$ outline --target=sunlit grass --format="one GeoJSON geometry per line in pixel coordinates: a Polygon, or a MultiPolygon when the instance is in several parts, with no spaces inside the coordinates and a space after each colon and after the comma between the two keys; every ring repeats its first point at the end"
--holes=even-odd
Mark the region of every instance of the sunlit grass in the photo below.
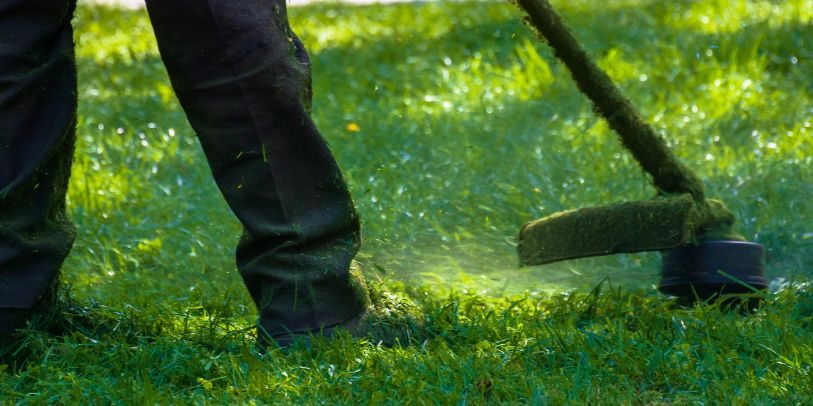
{"type": "MultiPolygon", "coordinates": [[[[456,274],[455,265],[436,258],[463,255],[469,272],[488,274],[490,279],[517,279],[511,243],[521,223],[564,208],[651,197],[652,190],[644,176],[570,82],[567,73],[521,23],[519,12],[504,3],[449,4],[424,3],[381,7],[316,6],[292,10],[293,25],[311,49],[315,67],[315,116],[347,174],[364,221],[367,257],[400,274],[424,275],[426,262],[434,263],[432,274],[456,274]],[[478,257],[485,252],[496,259],[481,267],[478,257]],[[414,24],[392,23],[401,19],[415,20],[414,24]]],[[[783,210],[791,210],[800,220],[813,216],[804,199],[773,199],[763,208],[740,196],[765,196],[769,190],[795,179],[796,196],[809,192],[810,143],[805,123],[810,121],[809,51],[803,39],[809,32],[810,10],[801,2],[679,2],[675,3],[618,1],[599,13],[590,2],[570,2],[559,6],[592,53],[682,157],[708,181],[708,187],[737,211],[746,237],[764,243],[782,266],[769,268],[772,276],[800,272],[805,268],[784,266],[788,256],[809,265],[809,243],[783,237],[811,232],[805,220],[784,224],[783,210]],[[690,24],[704,15],[740,28],[705,30],[690,24]]],[[[82,10],[78,52],[83,72],[82,151],[78,160],[95,171],[76,170],[75,191],[93,175],[114,187],[127,183],[131,192],[97,197],[102,200],[126,199],[130,211],[142,201],[160,213],[176,213],[198,227],[187,235],[199,235],[214,215],[223,227],[202,232],[212,239],[198,239],[208,252],[201,264],[215,256],[228,268],[237,226],[214,190],[199,150],[167,83],[144,12],[114,12],[98,8],[82,10]],[[195,211],[174,209],[180,200],[195,211]],[[170,128],[178,136],[167,146],[170,128]],[[103,27],[110,31],[106,36],[93,33],[103,27]]],[[[642,262],[647,271],[634,278],[617,277],[636,286],[650,286],[656,279],[654,256],[590,261],[577,265],[593,277],[569,279],[570,285],[592,284],[632,262],[642,262]]],[[[562,288],[545,282],[572,274],[553,269],[524,272],[538,286],[510,285],[509,290],[562,288]]],[[[128,235],[152,240],[157,221],[148,218],[128,235]]],[[[78,201],[79,191],[70,194],[80,211],[97,204],[78,201]]],[[[187,257],[175,255],[169,267],[187,267],[187,257]]],[[[121,242],[134,248],[139,240],[121,242]]]]}
{"type": "MultiPolygon", "coordinates": [[[[677,311],[651,290],[658,278],[658,256],[652,254],[574,261],[531,269],[517,269],[513,243],[521,223],[567,208],[651,197],[654,193],[646,178],[572,84],[566,71],[522,23],[516,8],[503,2],[457,2],[365,6],[317,5],[289,10],[293,26],[311,51],[314,66],[315,118],[345,172],[363,220],[365,245],[360,256],[373,278],[383,278],[393,289],[406,289],[425,305],[432,338],[423,347],[391,350],[342,341],[260,358],[251,348],[250,326],[255,312],[234,268],[233,251],[241,230],[217,191],[197,142],[169,86],[145,12],[81,6],[76,23],[80,77],[79,143],[69,195],[70,212],[81,234],[63,272],[78,299],[89,304],[100,328],[58,338],[32,332],[29,343],[40,363],[18,374],[0,373],[0,393],[35,402],[89,398],[125,403],[207,402],[354,403],[406,400],[446,403],[508,402],[717,403],[727,400],[804,403],[813,392],[809,386],[811,293],[809,287],[795,284],[774,295],[757,315],[742,317],[711,307],[677,311]],[[593,297],[583,294],[609,276],[617,290],[593,297]]],[[[812,1],[604,1],[554,2],[589,50],[681,157],[703,177],[711,195],[724,199],[737,215],[743,235],[766,246],[769,277],[808,281],[813,263],[813,86],[812,1]]]]}

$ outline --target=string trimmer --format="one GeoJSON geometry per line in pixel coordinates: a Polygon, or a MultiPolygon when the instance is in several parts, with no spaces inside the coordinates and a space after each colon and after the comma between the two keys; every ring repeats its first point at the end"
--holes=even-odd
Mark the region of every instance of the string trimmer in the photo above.
{"type": "Polygon", "coordinates": [[[646,251],[661,251],[663,259],[660,291],[681,297],[705,299],[718,294],[745,293],[766,288],[763,267],[763,251],[760,245],[748,242],[734,231],[735,217],[720,200],[707,199],[701,180],[688,168],[679,162],[661,137],[642,120],[632,105],[620,92],[606,73],[594,63],[547,0],[516,0],[519,6],[528,13],[527,22],[536,29],[568,69],[581,92],[591,100],[595,111],[601,115],[620,138],[623,145],[650,176],[657,191],[657,197],[649,201],[631,202],[565,211],[525,224],[520,232],[518,251],[522,265],[536,265],[574,258],[646,251]]]}

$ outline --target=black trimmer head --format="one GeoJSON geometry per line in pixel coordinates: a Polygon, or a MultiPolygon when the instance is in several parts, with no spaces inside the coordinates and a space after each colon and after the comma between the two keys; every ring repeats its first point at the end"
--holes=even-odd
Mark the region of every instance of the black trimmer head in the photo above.
{"type": "Polygon", "coordinates": [[[663,293],[682,298],[691,298],[706,300],[733,294],[744,294],[755,293],[768,287],[764,274],[764,251],[761,245],[749,242],[719,240],[721,241],[704,241],[700,245],[683,247],[662,251],[662,278],[658,288],[663,293]]]}

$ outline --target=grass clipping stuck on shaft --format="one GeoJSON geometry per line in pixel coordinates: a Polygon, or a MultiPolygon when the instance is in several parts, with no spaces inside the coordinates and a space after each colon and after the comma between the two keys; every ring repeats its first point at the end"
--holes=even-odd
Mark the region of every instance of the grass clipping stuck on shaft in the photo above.
{"type": "Polygon", "coordinates": [[[644,170],[650,174],[660,197],[652,201],[626,203],[561,212],[526,224],[520,232],[518,249],[521,263],[525,265],[535,265],[573,258],[629,252],[662,250],[710,239],[744,239],[733,231],[734,217],[721,202],[706,199],[702,181],[688,168],[677,160],[662,138],[640,118],[633,106],[620,92],[606,73],[599,68],[580,45],[562,19],[547,0],[516,0],[517,4],[528,14],[527,21],[545,39],[556,55],[567,67],[581,92],[591,100],[595,111],[602,116],[619,136],[624,147],[629,151],[644,170]]]}

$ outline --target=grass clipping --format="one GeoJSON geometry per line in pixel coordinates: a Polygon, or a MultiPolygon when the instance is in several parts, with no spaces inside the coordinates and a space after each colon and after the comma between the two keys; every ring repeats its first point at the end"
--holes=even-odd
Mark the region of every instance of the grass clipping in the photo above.
{"type": "Polygon", "coordinates": [[[526,224],[520,232],[519,252],[521,264],[533,265],[580,257],[668,249],[706,239],[744,239],[733,231],[734,217],[722,202],[706,199],[702,181],[688,168],[677,160],[662,138],[642,120],[632,105],[620,92],[606,73],[595,64],[547,0],[515,0],[528,15],[526,21],[544,38],[555,54],[567,67],[581,92],[591,100],[595,111],[604,118],[643,169],[649,173],[660,198],[649,202],[625,203],[563,212],[526,224]]]}

